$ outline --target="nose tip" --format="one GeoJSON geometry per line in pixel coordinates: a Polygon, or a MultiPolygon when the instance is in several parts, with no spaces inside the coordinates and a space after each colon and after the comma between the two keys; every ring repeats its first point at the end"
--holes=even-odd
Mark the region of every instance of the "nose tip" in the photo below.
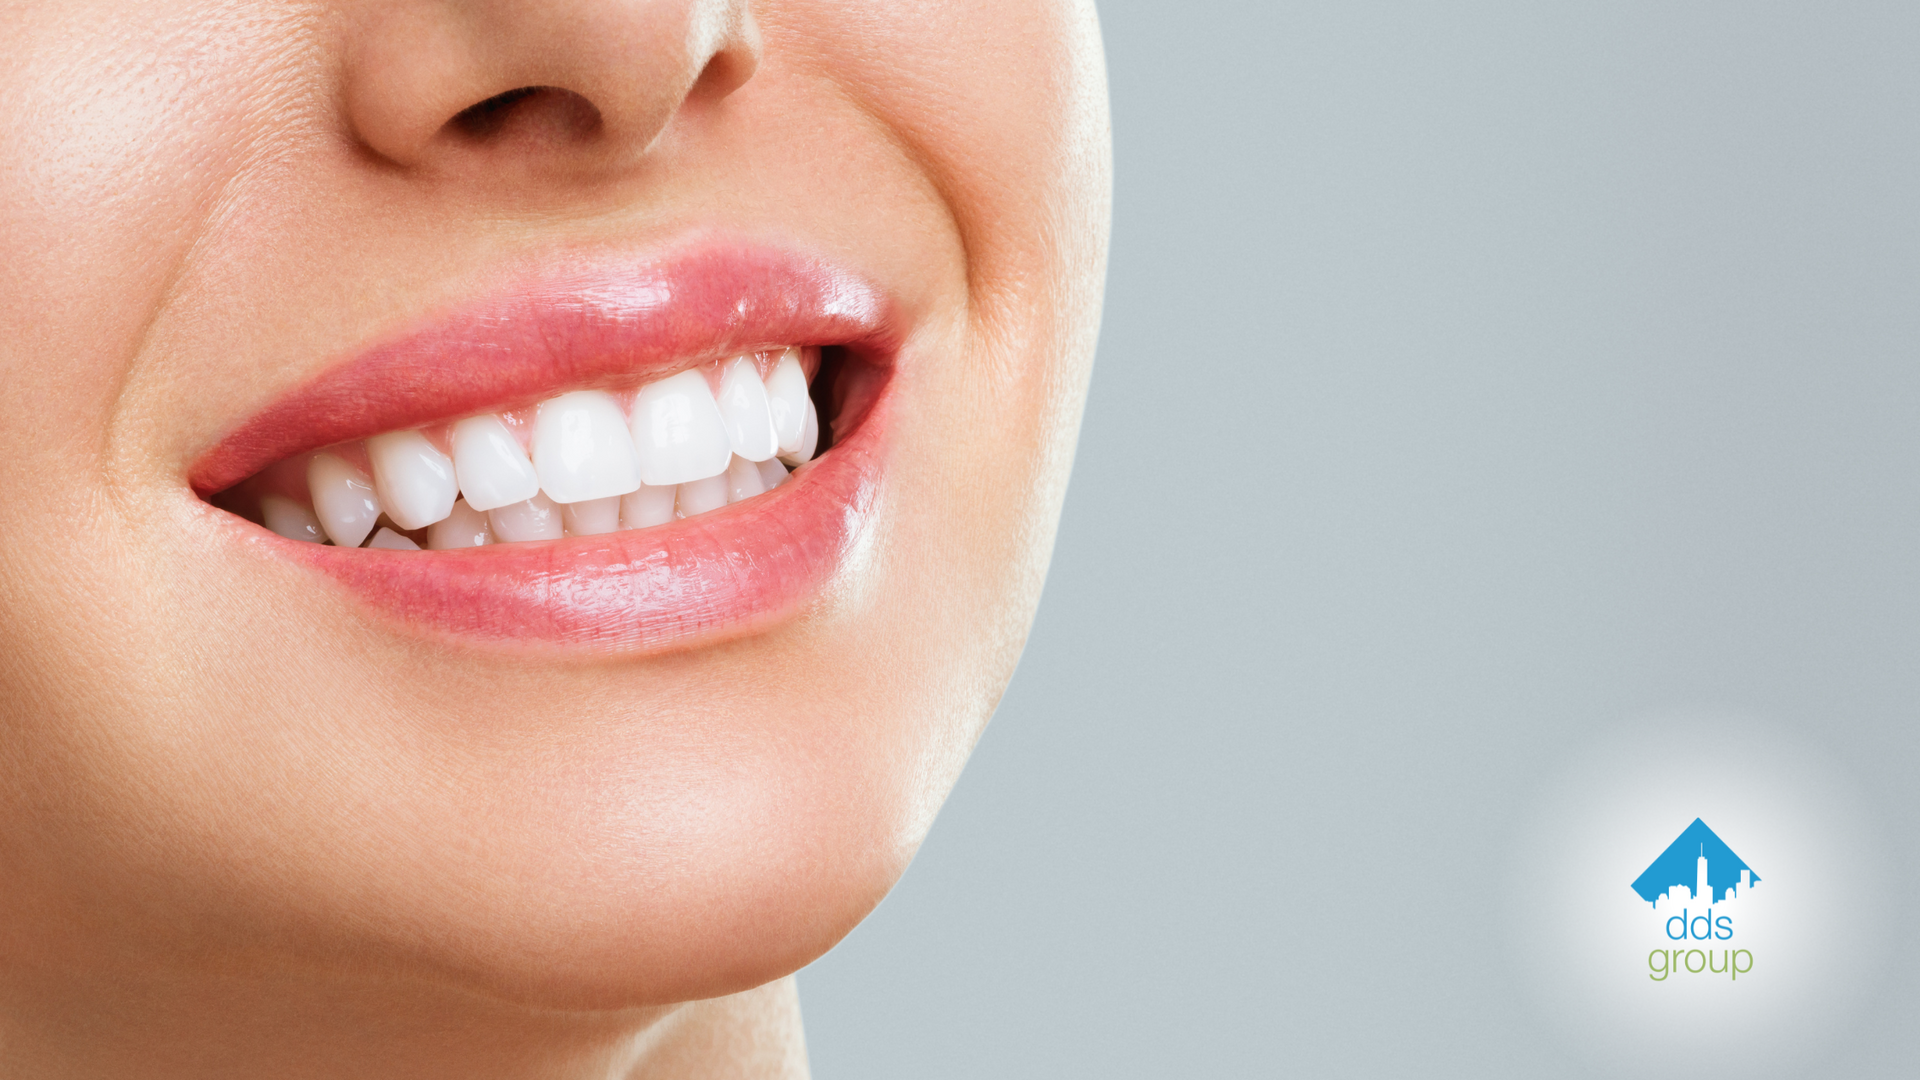
{"type": "Polygon", "coordinates": [[[644,153],[689,99],[723,99],[751,79],[760,60],[760,39],[746,0],[370,0],[356,13],[347,50],[345,106],[351,131],[375,154],[401,166],[417,166],[484,148],[499,152],[510,147],[550,162],[622,162],[644,153]]]}

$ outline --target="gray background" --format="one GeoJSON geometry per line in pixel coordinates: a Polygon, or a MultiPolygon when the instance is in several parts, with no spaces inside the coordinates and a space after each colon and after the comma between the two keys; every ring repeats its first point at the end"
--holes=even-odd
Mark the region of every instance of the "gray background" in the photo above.
{"type": "MultiPolygon", "coordinates": [[[[1515,982],[1488,898],[1539,784],[1589,734],[1646,709],[1693,703],[1746,709],[1819,742],[1858,782],[1907,866],[1920,831],[1909,781],[1920,761],[1920,334],[1920,4],[1623,3],[1281,4],[1132,0],[1102,4],[1114,103],[1118,193],[1107,314],[1076,472],[1035,633],[1007,698],[914,867],[873,917],[800,979],[818,1077],[1583,1076],[1580,1057],[1535,1019],[1515,982]]],[[[1920,1056],[1920,991],[1904,973],[1832,1052],[1826,1075],[1898,1076],[1920,1056]]],[[[1887,942],[1903,972],[1917,950],[1905,937],[1887,942]]]]}

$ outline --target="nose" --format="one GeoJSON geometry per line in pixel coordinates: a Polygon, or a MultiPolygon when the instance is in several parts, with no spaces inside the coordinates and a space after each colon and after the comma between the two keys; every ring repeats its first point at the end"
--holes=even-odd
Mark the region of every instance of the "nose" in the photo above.
{"type": "Polygon", "coordinates": [[[352,131],[373,153],[404,167],[510,146],[562,165],[620,164],[642,155],[684,105],[724,98],[749,80],[760,62],[759,36],[746,0],[366,0],[351,12],[345,54],[345,108],[352,131]]]}

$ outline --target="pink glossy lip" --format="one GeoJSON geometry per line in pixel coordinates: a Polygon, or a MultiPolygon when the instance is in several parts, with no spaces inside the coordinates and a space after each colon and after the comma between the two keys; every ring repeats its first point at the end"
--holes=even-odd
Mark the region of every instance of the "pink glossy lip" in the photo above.
{"type": "MultiPolygon", "coordinates": [[[[878,373],[890,368],[899,338],[892,303],[875,285],[819,259],[757,246],[710,244],[657,260],[579,264],[535,278],[336,366],[254,416],[196,461],[188,480],[202,496],[224,489],[277,461],[326,445],[526,401],[560,389],[642,381],[698,361],[754,347],[832,344],[878,373]]],[[[697,644],[759,629],[797,609],[829,579],[872,511],[886,428],[886,395],[879,394],[826,456],[797,470],[793,480],[763,497],[667,526],[595,537],[437,552],[352,551],[285,540],[231,517],[244,539],[319,570],[375,609],[412,626],[462,637],[630,654],[697,644]]]]}

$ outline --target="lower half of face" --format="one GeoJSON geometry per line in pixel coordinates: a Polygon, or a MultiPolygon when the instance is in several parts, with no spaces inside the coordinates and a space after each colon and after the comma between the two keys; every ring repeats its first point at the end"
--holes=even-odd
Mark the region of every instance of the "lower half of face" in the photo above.
{"type": "Polygon", "coordinates": [[[142,958],[155,964],[335,963],[423,972],[517,1000],[597,1007],[710,997],[779,977],[825,951],[878,901],[909,860],[1006,684],[1037,601],[1085,388],[1103,270],[1108,188],[1104,90],[1090,5],[994,0],[971,4],[561,4],[568,17],[435,24],[436,5],[33,4],[1,53],[36,97],[0,123],[0,253],[23,283],[0,298],[0,357],[11,469],[1,472],[0,861],[12,869],[0,949],[52,959],[142,958]]]}

